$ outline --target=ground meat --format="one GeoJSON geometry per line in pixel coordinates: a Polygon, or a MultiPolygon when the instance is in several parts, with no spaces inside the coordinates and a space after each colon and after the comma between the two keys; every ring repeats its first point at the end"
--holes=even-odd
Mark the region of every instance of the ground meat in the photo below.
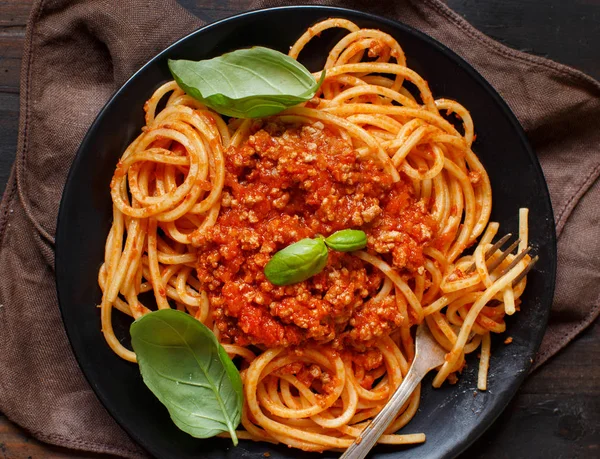
{"type": "Polygon", "coordinates": [[[383,300],[376,303],[372,301],[367,302],[362,306],[356,309],[349,323],[351,327],[349,334],[350,339],[356,343],[371,343],[388,334],[396,328],[399,327],[404,319],[400,313],[393,296],[388,296],[383,300]]]}
{"type": "Polygon", "coordinates": [[[277,372],[281,375],[286,374],[291,374],[296,376],[298,380],[308,387],[312,387],[317,386],[322,389],[322,393],[330,393],[335,387],[333,383],[335,378],[327,371],[324,371],[319,365],[303,362],[296,361],[296,362],[284,366],[277,372]]]}
{"type": "Polygon", "coordinates": [[[263,269],[274,253],[303,238],[329,234],[347,228],[361,229],[368,234],[368,249],[384,258],[401,272],[408,273],[424,265],[422,249],[432,238],[434,225],[423,203],[415,201],[408,178],[394,184],[377,161],[358,157],[350,144],[337,133],[320,123],[309,125],[284,125],[273,122],[257,122],[247,140],[238,147],[230,147],[226,153],[226,178],[220,214],[214,226],[192,242],[199,248],[198,277],[207,292],[214,311],[213,317],[223,339],[243,345],[253,344],[265,347],[301,345],[306,342],[329,343],[338,348],[346,344],[365,345],[397,327],[402,319],[395,305],[388,301],[374,303],[371,299],[381,287],[383,279],[379,271],[350,254],[331,251],[326,269],[303,282],[287,286],[275,286],[264,277],[263,269]]]}
{"type": "Polygon", "coordinates": [[[380,350],[376,348],[367,349],[362,352],[354,347],[343,352],[343,356],[344,360],[351,363],[354,369],[354,373],[360,385],[366,389],[371,389],[378,376],[381,376],[385,370],[385,365],[383,360],[383,356],[380,350]]]}
{"type": "Polygon", "coordinates": [[[363,371],[368,371],[373,370],[379,367],[383,364],[383,357],[381,351],[378,349],[369,349],[364,352],[345,352],[344,357],[351,360],[355,367],[362,367],[363,371]]]}

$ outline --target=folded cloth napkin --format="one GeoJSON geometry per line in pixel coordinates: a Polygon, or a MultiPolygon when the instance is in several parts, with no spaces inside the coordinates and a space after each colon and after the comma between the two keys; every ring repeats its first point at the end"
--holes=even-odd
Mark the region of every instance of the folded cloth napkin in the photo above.
{"type": "MultiPolygon", "coordinates": [[[[76,363],[61,322],[54,285],[54,252],[53,239],[59,203],[69,166],[84,135],[100,108],[129,75],[164,47],[203,24],[172,0],[131,0],[120,2],[108,0],[35,0],[29,23],[22,66],[19,140],[16,161],[0,209],[0,405],[0,410],[41,440],[66,447],[130,457],[145,457],[145,453],[130,440],[99,403],[76,363]]],[[[507,48],[480,33],[438,0],[350,0],[307,2],[354,8],[396,19],[431,35],[458,53],[487,78],[514,110],[541,162],[550,189],[558,234],[558,273],[556,294],[548,329],[534,365],[541,365],[597,317],[600,292],[600,251],[598,221],[600,214],[600,83],[582,73],[559,64],[507,48]]],[[[254,8],[286,4],[282,1],[256,1],[254,8]]]]}

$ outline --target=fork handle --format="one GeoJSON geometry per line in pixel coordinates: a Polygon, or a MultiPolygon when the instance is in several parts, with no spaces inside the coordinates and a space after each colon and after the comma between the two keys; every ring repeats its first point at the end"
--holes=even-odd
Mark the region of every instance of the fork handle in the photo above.
{"type": "Polygon", "coordinates": [[[383,433],[395,418],[401,408],[430,369],[421,364],[420,359],[416,358],[413,363],[405,378],[395,392],[390,400],[372,421],[371,423],[367,425],[355,441],[345,452],[339,459],[362,459],[366,456],[383,433]]]}

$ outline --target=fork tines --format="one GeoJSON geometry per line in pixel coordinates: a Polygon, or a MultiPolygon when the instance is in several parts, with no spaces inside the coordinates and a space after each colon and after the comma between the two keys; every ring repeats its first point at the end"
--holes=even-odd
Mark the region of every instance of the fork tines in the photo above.
{"type": "MultiPolygon", "coordinates": [[[[525,269],[513,280],[512,287],[515,287],[529,272],[532,268],[535,263],[539,260],[539,256],[537,254],[529,263],[525,269]]],[[[525,251],[521,252],[525,254],[525,251]]],[[[530,249],[530,247],[527,248],[530,249]]]]}
{"type": "MultiPolygon", "coordinates": [[[[490,274],[516,249],[520,242],[520,239],[517,239],[507,248],[487,267],[490,274]]],[[[509,265],[498,274],[498,279],[506,274],[513,268],[533,249],[529,246],[524,250],[516,255],[509,265]]],[[[495,243],[486,251],[485,256],[486,261],[493,255],[513,236],[509,232],[495,243]]],[[[534,264],[538,261],[539,257],[536,255],[529,263],[525,269],[514,280],[512,284],[513,287],[517,285],[527,274],[532,268],[534,264]]],[[[477,268],[475,262],[464,271],[465,274],[469,274],[477,268]]]]}
{"type": "MultiPolygon", "coordinates": [[[[508,233],[500,239],[491,247],[487,250],[485,256],[485,260],[489,259],[512,235],[511,233],[508,233]]],[[[475,270],[476,269],[476,265],[474,262],[468,269],[464,271],[465,274],[469,274],[475,270]]]]}

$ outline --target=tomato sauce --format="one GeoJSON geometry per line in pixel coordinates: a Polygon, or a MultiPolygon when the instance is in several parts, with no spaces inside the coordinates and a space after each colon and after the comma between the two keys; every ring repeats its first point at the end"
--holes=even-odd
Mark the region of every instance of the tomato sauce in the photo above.
{"type": "Polygon", "coordinates": [[[318,122],[311,125],[293,125],[263,121],[255,123],[248,138],[238,147],[230,147],[226,153],[226,180],[222,197],[220,214],[214,226],[193,242],[199,248],[198,277],[208,294],[214,314],[213,318],[223,340],[243,345],[253,344],[268,348],[278,346],[296,346],[308,343],[330,343],[335,349],[349,345],[364,350],[378,338],[398,327],[403,320],[392,298],[376,303],[370,300],[382,286],[383,276],[379,271],[351,254],[330,251],[328,263],[322,272],[303,282],[286,286],[275,286],[264,277],[264,267],[276,252],[301,239],[321,235],[326,237],[336,231],[351,228],[366,231],[368,238],[367,249],[385,260],[407,277],[424,265],[423,249],[433,238],[434,224],[423,203],[414,198],[411,185],[406,177],[394,184],[375,159],[359,158],[349,142],[333,130],[318,122]]]}

